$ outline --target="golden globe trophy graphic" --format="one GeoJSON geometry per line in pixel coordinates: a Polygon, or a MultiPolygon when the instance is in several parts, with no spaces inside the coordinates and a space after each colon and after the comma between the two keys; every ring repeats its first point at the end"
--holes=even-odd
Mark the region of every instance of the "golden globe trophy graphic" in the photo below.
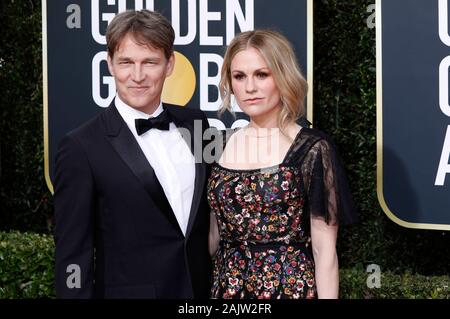
{"type": "Polygon", "coordinates": [[[182,53],[176,51],[174,52],[175,58],[175,63],[173,73],[166,79],[162,94],[162,101],[169,104],[184,106],[190,101],[195,91],[196,85],[196,75],[193,67],[191,63],[182,53]]]}

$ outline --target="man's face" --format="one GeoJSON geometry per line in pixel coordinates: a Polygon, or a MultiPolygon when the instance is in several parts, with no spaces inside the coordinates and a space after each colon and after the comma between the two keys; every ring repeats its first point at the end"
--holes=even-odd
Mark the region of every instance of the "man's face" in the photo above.
{"type": "Polygon", "coordinates": [[[154,112],[159,105],[165,78],[172,73],[174,64],[174,58],[173,54],[169,59],[166,58],[162,49],[157,49],[144,45],[137,44],[133,37],[128,34],[123,39],[114,54],[112,59],[108,54],[108,66],[110,73],[114,76],[117,92],[122,101],[134,108],[140,111],[150,114],[154,112]]]}

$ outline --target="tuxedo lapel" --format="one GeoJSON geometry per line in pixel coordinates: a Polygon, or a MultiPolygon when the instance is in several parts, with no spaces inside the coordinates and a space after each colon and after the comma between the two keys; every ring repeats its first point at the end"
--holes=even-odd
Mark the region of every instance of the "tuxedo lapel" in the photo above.
{"type": "Polygon", "coordinates": [[[178,128],[184,128],[188,130],[190,134],[183,134],[182,129],[180,131],[185,141],[188,145],[195,159],[195,179],[193,196],[186,233],[186,238],[188,238],[196,218],[201,199],[203,194],[206,175],[206,168],[202,158],[203,153],[202,142],[202,138],[203,130],[200,128],[197,133],[194,129],[194,125],[191,121],[187,121],[176,114],[169,107],[168,109],[172,120],[177,127],[178,128]],[[195,133],[200,134],[200,136],[195,136],[195,133]]]}
{"type": "Polygon", "coordinates": [[[162,187],[152,167],[148,161],[132,133],[127,126],[114,105],[111,105],[105,112],[105,125],[107,133],[107,138],[117,153],[127,165],[134,174],[139,180],[153,201],[159,209],[168,219],[173,226],[182,234],[183,234],[173,211],[169,203],[162,187]]]}
{"type": "Polygon", "coordinates": [[[195,166],[195,174],[196,172],[194,191],[191,209],[190,211],[189,220],[186,233],[186,237],[189,237],[191,231],[196,217],[198,212],[199,205],[203,194],[204,188],[205,178],[206,172],[205,165],[201,163],[196,163],[195,166]]]}

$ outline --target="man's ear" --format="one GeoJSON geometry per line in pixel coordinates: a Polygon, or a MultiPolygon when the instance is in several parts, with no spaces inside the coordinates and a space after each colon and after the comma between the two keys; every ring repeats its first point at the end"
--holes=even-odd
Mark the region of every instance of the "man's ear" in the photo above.
{"type": "Polygon", "coordinates": [[[175,57],[174,53],[172,53],[168,60],[168,62],[166,72],[166,77],[169,77],[173,72],[175,64],[175,57]]]}
{"type": "Polygon", "coordinates": [[[108,53],[107,58],[107,62],[109,71],[112,76],[114,76],[114,73],[113,62],[111,57],[108,53]]]}

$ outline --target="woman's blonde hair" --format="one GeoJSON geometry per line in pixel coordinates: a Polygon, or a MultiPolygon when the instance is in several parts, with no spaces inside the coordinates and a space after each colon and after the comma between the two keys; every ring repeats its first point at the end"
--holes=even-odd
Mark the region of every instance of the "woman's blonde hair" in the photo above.
{"type": "Polygon", "coordinates": [[[232,78],[231,73],[231,63],[237,53],[248,48],[254,48],[261,54],[271,71],[273,75],[275,83],[279,91],[281,100],[281,111],[279,115],[278,122],[279,127],[283,130],[289,124],[294,122],[305,113],[304,101],[307,93],[308,85],[300,70],[293,48],[289,41],[281,33],[271,30],[264,30],[260,29],[241,33],[236,36],[231,42],[226,51],[221,71],[221,80],[219,86],[221,96],[223,103],[220,112],[227,110],[231,111],[231,95],[233,94],[231,83],[232,78]]]}

